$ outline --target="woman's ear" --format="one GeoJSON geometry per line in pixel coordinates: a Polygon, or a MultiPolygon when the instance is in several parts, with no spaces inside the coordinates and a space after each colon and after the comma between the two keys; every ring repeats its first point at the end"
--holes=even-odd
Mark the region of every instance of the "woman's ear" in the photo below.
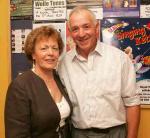
{"type": "Polygon", "coordinates": [[[34,66],[36,62],[35,58],[35,54],[32,54],[32,58],[33,64],[34,66]]]}
{"type": "Polygon", "coordinates": [[[35,60],[35,54],[33,52],[32,57],[32,59],[35,60]]]}

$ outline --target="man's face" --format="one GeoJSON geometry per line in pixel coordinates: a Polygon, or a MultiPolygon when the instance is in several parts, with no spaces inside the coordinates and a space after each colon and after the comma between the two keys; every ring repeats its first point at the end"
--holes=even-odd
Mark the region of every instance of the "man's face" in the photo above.
{"type": "Polygon", "coordinates": [[[95,48],[97,42],[97,38],[98,24],[95,24],[94,21],[93,21],[91,16],[88,12],[84,11],[79,14],[80,13],[73,13],[70,18],[70,29],[72,37],[77,46],[79,50],[80,51],[84,51],[89,53],[91,51],[95,48]]]}

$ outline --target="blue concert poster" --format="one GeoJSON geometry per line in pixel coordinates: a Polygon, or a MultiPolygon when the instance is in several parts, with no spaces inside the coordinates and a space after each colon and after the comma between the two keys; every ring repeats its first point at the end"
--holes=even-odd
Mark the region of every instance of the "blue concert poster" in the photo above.
{"type": "Polygon", "coordinates": [[[103,19],[101,22],[101,40],[105,43],[112,45],[122,50],[130,56],[134,65],[136,73],[137,87],[137,91],[141,92],[140,93],[141,99],[141,103],[144,104],[150,104],[150,20],[147,18],[141,18],[143,19],[135,18],[134,20],[131,18],[121,18],[113,19],[115,18],[111,18],[107,19],[103,19]]]}

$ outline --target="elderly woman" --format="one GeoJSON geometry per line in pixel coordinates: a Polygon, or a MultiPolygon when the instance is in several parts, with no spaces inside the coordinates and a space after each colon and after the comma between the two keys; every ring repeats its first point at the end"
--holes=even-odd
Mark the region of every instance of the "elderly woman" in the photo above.
{"type": "Polygon", "coordinates": [[[68,125],[70,115],[72,111],[72,106],[64,87],[61,82],[55,70],[56,66],[57,66],[59,57],[63,50],[63,42],[61,38],[59,33],[53,27],[43,26],[33,30],[27,37],[25,45],[25,51],[27,58],[33,62],[34,68],[25,72],[17,77],[14,81],[12,81],[8,88],[6,99],[5,110],[5,122],[6,138],[66,138],[70,138],[69,133],[69,129],[68,125]]]}

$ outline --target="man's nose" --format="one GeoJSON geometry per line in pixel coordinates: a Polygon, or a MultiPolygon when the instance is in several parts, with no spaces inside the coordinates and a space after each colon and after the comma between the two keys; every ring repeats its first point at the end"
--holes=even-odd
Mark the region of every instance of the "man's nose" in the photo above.
{"type": "Polygon", "coordinates": [[[85,35],[85,30],[82,28],[80,28],[79,31],[79,35],[80,37],[84,37],[85,35]]]}

